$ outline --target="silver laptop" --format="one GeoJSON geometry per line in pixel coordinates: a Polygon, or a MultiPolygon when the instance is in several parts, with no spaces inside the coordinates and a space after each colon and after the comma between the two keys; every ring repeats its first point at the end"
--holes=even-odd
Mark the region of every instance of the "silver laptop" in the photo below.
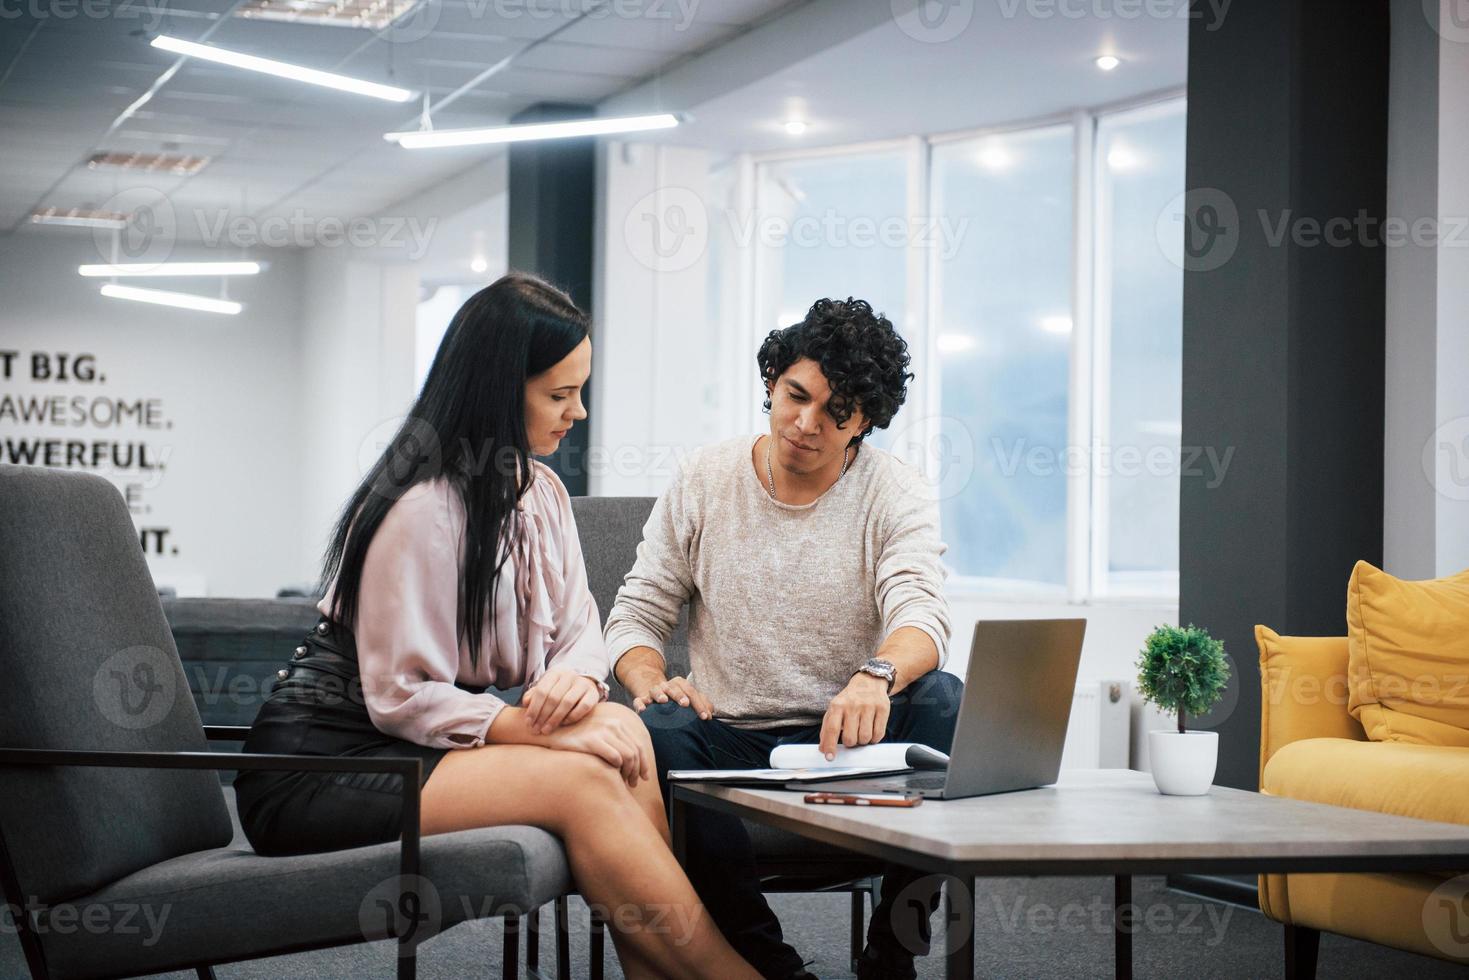
{"type": "Polygon", "coordinates": [[[1074,692],[1086,621],[1082,619],[994,620],[976,622],[965,685],[946,771],[919,771],[881,777],[792,784],[790,788],[848,793],[907,793],[933,799],[955,799],[1033,788],[1054,783],[1058,775],[1074,692]]]}

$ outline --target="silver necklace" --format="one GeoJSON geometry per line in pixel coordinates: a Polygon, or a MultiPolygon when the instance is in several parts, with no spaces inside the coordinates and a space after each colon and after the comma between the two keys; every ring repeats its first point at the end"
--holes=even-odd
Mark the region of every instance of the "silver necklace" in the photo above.
{"type": "MultiPolygon", "coordinates": [[[[773,443],[773,436],[767,442],[767,450],[765,457],[768,481],[768,492],[771,499],[777,500],[771,462],[771,450],[773,443]]],[[[842,466],[836,483],[843,477],[848,468],[850,444],[844,450],[842,466]]]]}

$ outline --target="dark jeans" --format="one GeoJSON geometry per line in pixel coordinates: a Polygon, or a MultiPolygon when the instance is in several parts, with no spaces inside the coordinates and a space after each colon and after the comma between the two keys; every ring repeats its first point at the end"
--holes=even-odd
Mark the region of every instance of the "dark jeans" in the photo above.
{"type": "MultiPolygon", "coordinates": [[[[761,892],[752,843],[741,819],[693,808],[687,828],[688,873],[707,910],[735,949],[766,977],[785,978],[802,968],[801,956],[783,940],[782,928],[761,892]]],[[[818,742],[820,726],[792,726],[754,731],[738,729],[718,720],[701,721],[693,709],[669,703],[650,706],[642,715],[652,738],[664,798],[669,798],[667,772],[674,769],[768,768],[771,749],[781,744],[818,742]]],[[[874,912],[868,934],[869,948],[885,958],[927,954],[931,935],[929,920],[939,900],[939,878],[890,864],[884,870],[880,901],[874,912]]],[[[964,686],[954,675],[933,670],[893,698],[884,742],[918,742],[948,753],[964,686]]]]}

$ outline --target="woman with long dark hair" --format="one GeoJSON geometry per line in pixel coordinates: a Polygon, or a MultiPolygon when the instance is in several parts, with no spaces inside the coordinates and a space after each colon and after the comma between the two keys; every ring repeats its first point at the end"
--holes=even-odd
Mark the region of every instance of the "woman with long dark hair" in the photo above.
{"type": "MultiPolygon", "coordinates": [[[[293,656],[254,722],[244,750],[354,756],[417,756],[423,762],[421,821],[423,834],[522,823],[542,827],[562,838],[579,888],[590,904],[611,910],[615,942],[627,976],[757,976],[715,929],[668,847],[669,833],[646,728],[631,710],[606,701],[609,663],[566,490],[552,470],[532,458],[552,453],[575,422],[586,417],[580,394],[591,370],[587,319],[564,294],[532,276],[510,274],[472,296],[453,318],[409,417],[345,506],[325,557],[320,621],[293,656]],[[689,934],[638,926],[674,908],[689,934]],[[510,706],[484,689],[525,686],[520,706],[510,706]]],[[[309,853],[395,840],[401,830],[400,777],[387,775],[242,772],[236,782],[242,825],[260,854],[309,853]]]]}

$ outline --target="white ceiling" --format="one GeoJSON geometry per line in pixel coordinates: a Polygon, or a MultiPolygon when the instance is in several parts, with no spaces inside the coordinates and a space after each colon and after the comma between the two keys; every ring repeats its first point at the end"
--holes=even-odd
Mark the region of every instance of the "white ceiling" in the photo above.
{"type": "Polygon", "coordinates": [[[690,110],[693,118],[677,129],[649,135],[656,140],[736,151],[771,152],[999,126],[1183,89],[1187,79],[1188,19],[1145,16],[1149,6],[1178,12],[1189,4],[1059,3],[1035,0],[943,0],[932,4],[926,26],[916,10],[894,17],[904,0],[881,3],[888,13],[852,37],[841,36],[842,24],[873,0],[843,0],[845,5],[818,3],[750,32],[659,80],[619,95],[602,106],[603,111],[630,111],[657,103],[690,110]],[[825,23],[809,23],[795,46],[807,54],[735,88],[701,84],[701,68],[720,60],[723,73],[788,34],[787,21],[815,15],[821,6],[832,7],[825,23]],[[809,123],[804,135],[787,135],[782,124],[794,115],[809,123]],[[1106,53],[1123,59],[1113,72],[1099,71],[1093,60],[1106,53]],[[710,98],[680,101],[681,92],[715,92],[710,98]],[[948,22],[933,13],[948,9],[948,22]]]}
{"type": "MultiPolygon", "coordinates": [[[[178,213],[332,218],[388,214],[486,163],[494,148],[409,152],[381,140],[382,132],[415,126],[417,109],[188,59],[131,118],[114,122],[178,60],[148,45],[153,34],[166,33],[234,49],[427,92],[438,101],[502,58],[510,65],[433,116],[437,128],[500,123],[534,103],[556,100],[596,105],[604,115],[656,109],[688,113],[687,124],[652,138],[725,150],[773,151],[991,126],[1182,88],[1186,80],[1187,24],[1183,18],[1101,16],[1111,7],[1094,3],[1086,17],[1065,14],[1083,6],[1011,0],[946,0],[943,8],[964,17],[935,29],[915,19],[924,0],[609,0],[613,16],[578,16],[593,0],[431,0],[401,33],[231,18],[232,0],[116,0],[103,18],[86,17],[98,0],[67,5],[76,16],[0,18],[0,231],[75,235],[75,230],[38,228],[25,222],[33,206],[102,207],[118,193],[140,185],[166,195],[178,213]],[[178,151],[215,158],[199,174],[186,178],[87,170],[86,157],[100,151],[178,151]],[[810,123],[805,136],[789,137],[780,124],[795,114],[810,123]],[[1113,73],[1100,73],[1091,60],[1104,52],[1124,59],[1113,73]]],[[[189,240],[198,229],[180,218],[177,236],[189,240]]]]}
{"type": "MultiPolygon", "coordinates": [[[[112,3],[25,3],[26,15],[0,19],[0,232],[23,227],[34,206],[99,207],[130,186],[145,186],[166,195],[179,215],[200,209],[263,217],[303,212],[308,219],[373,215],[483,160],[488,151],[413,152],[383,142],[382,132],[416,126],[418,109],[187,59],[151,100],[109,133],[116,119],[179,59],[148,45],[161,32],[196,41],[209,29],[208,44],[405,87],[442,98],[500,60],[515,55],[508,67],[459,99],[433,121],[439,127],[502,123],[531,104],[550,101],[596,104],[673,64],[737,36],[793,0],[721,0],[694,4],[691,18],[678,2],[613,2],[608,16],[582,16],[583,0],[431,0],[401,33],[229,17],[235,0],[118,0],[112,3]],[[214,157],[201,173],[188,179],[87,170],[86,157],[99,150],[180,152],[214,157]],[[554,39],[524,50],[557,30],[554,39]]],[[[190,237],[183,221],[177,234],[190,237]]]]}

